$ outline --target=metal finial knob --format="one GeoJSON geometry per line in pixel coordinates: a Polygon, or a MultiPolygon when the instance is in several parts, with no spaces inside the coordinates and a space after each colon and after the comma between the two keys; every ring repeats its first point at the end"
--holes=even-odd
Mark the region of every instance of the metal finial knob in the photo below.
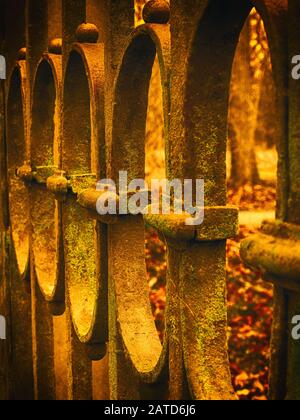
{"type": "Polygon", "coordinates": [[[97,26],[93,24],[87,23],[83,23],[77,28],[76,35],[77,41],[81,43],[97,43],[99,36],[99,32],[97,26]]]}
{"type": "Polygon", "coordinates": [[[48,48],[50,53],[59,55],[62,54],[62,39],[60,38],[54,38],[56,39],[52,39],[49,44],[49,48],[48,48]]]}
{"type": "Polygon", "coordinates": [[[147,2],[143,10],[143,18],[146,23],[150,23],[165,24],[169,22],[170,16],[170,6],[168,1],[164,0],[149,0],[151,1],[147,2]]]}
{"type": "Polygon", "coordinates": [[[19,60],[26,60],[27,55],[27,51],[25,47],[23,48],[22,48],[18,51],[17,58],[19,60]]]}

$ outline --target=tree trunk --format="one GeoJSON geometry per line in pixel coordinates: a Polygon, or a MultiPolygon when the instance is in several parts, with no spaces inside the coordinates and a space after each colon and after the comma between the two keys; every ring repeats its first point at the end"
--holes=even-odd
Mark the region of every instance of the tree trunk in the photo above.
{"type": "Polygon", "coordinates": [[[256,142],[260,145],[268,148],[272,148],[279,143],[279,137],[278,128],[276,124],[274,124],[274,119],[277,114],[275,86],[272,72],[272,68],[268,66],[267,62],[264,69],[264,74],[262,80],[262,88],[260,97],[260,101],[258,109],[258,121],[256,131],[256,142]]]}
{"type": "Polygon", "coordinates": [[[237,188],[247,183],[254,185],[259,182],[259,176],[256,159],[255,150],[255,136],[258,114],[258,108],[261,90],[260,84],[254,84],[250,63],[250,23],[248,19],[242,32],[236,54],[233,66],[229,114],[229,138],[231,154],[231,182],[233,187],[237,188]]]}

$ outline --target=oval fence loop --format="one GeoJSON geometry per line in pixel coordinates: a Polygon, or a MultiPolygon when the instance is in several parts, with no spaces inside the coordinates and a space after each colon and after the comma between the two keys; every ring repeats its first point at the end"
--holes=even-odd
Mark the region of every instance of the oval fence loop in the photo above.
{"type": "Polygon", "coordinates": [[[106,171],[101,160],[100,150],[103,154],[104,136],[104,49],[102,44],[75,44],[70,54],[65,74],[63,100],[63,131],[62,154],[62,168],[70,182],[72,190],[63,206],[63,222],[65,261],[66,284],[74,327],[80,341],[86,344],[105,344],[107,339],[107,273],[106,226],[92,220],[88,220],[85,210],[78,204],[76,195],[86,188],[95,186],[97,178],[106,171]]]}
{"type": "Polygon", "coordinates": [[[35,269],[40,288],[46,300],[51,304],[60,305],[62,313],[64,309],[64,283],[62,241],[62,227],[61,222],[62,214],[61,203],[55,200],[52,194],[47,191],[47,178],[57,170],[60,164],[61,152],[61,111],[62,102],[61,98],[62,80],[62,60],[60,55],[45,54],[37,68],[33,90],[31,136],[31,164],[34,179],[30,189],[31,218],[32,228],[32,246],[34,258],[35,269]]]}
{"type": "MultiPolygon", "coordinates": [[[[166,137],[168,136],[169,106],[169,83],[170,45],[169,26],[144,25],[136,29],[133,33],[126,49],[116,78],[113,117],[113,124],[111,157],[112,179],[118,179],[119,171],[127,171],[128,181],[145,178],[145,138],[149,87],[154,60],[157,53],[160,65],[163,92],[164,114],[166,137]]],[[[109,234],[110,276],[115,295],[115,308],[119,331],[124,347],[125,352],[138,376],[146,382],[154,382],[161,375],[166,363],[166,350],[168,343],[168,339],[161,345],[152,315],[149,298],[149,293],[146,277],[145,254],[145,237],[143,216],[120,217],[120,223],[109,226],[109,234]],[[132,262],[129,266],[125,263],[129,258],[132,262]]]]}
{"type": "Polygon", "coordinates": [[[12,235],[18,268],[21,277],[24,278],[27,272],[29,261],[29,201],[28,192],[23,182],[17,175],[18,169],[23,166],[27,158],[28,144],[27,108],[26,85],[26,62],[22,60],[17,65],[13,71],[9,83],[9,88],[7,100],[7,140],[9,201],[9,207],[12,235]]]}

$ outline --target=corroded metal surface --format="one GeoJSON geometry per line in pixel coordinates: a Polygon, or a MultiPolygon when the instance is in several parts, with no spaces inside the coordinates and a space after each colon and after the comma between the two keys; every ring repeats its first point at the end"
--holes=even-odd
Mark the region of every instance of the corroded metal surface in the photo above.
{"type": "Polygon", "coordinates": [[[13,15],[15,1],[6,2],[7,31],[1,41],[1,53],[6,54],[9,76],[1,91],[1,120],[5,122],[5,141],[1,146],[1,258],[0,300],[8,319],[10,353],[1,347],[1,360],[9,361],[7,371],[0,370],[0,398],[55,399],[65,395],[70,399],[91,399],[100,394],[115,399],[163,398],[235,399],[228,362],[225,263],[226,239],[237,234],[238,210],[226,205],[226,148],[228,100],[232,62],[242,27],[252,7],[256,7],[263,17],[268,34],[277,89],[279,144],[278,220],[289,223],[265,224],[260,237],[248,239],[244,246],[244,259],[263,268],[276,284],[275,317],[273,332],[271,393],[273,398],[299,397],[296,384],[299,378],[296,344],[286,338],[286,318],[299,310],[298,274],[299,222],[299,103],[298,86],[293,86],[288,97],[288,18],[291,22],[290,54],[296,54],[300,38],[295,18],[300,12],[297,0],[290,1],[292,12],[288,17],[286,0],[227,0],[195,0],[149,1],[144,11],[145,24],[134,29],[134,0],[107,0],[103,1],[65,0],[22,1],[17,21],[13,15]],[[171,179],[204,179],[206,184],[205,221],[199,229],[186,227],[180,216],[132,216],[98,217],[94,209],[99,195],[96,189],[97,180],[107,178],[118,179],[119,170],[128,172],[129,180],[145,177],[145,132],[150,78],[156,54],[159,62],[162,83],[167,177],[171,179]],[[166,331],[164,343],[160,342],[151,313],[146,276],[144,249],[144,223],[156,228],[167,244],[168,260],[166,331]],[[98,393],[93,392],[93,383],[98,385],[98,393]],[[100,372],[101,380],[97,383],[96,371],[100,372]]]}
{"type": "Polygon", "coordinates": [[[27,272],[29,261],[29,201],[28,192],[22,181],[17,176],[16,172],[18,167],[22,165],[28,153],[28,134],[26,100],[26,65],[25,61],[20,61],[12,74],[9,86],[7,105],[7,152],[9,192],[9,206],[12,235],[20,274],[23,278],[27,272]]]}
{"type": "Polygon", "coordinates": [[[266,279],[274,284],[274,314],[271,347],[270,393],[271,399],[300,399],[300,393],[298,385],[299,379],[299,341],[292,339],[292,318],[298,314],[300,306],[299,269],[299,217],[300,213],[299,200],[299,153],[297,152],[299,144],[299,85],[290,75],[286,64],[296,53],[300,47],[299,26],[296,22],[300,13],[299,2],[294,0],[282,1],[275,1],[257,2],[257,6],[263,16],[269,16],[270,23],[266,26],[270,42],[275,79],[277,87],[277,100],[280,119],[280,141],[278,145],[279,162],[278,181],[278,200],[276,222],[264,222],[258,235],[246,239],[242,245],[242,258],[248,265],[261,268],[265,274],[266,279]]]}
{"type": "MultiPolygon", "coordinates": [[[[85,343],[93,343],[105,345],[107,338],[107,274],[106,227],[100,223],[87,219],[81,206],[77,203],[76,195],[89,186],[94,186],[98,176],[105,175],[105,165],[103,156],[104,144],[104,53],[103,44],[88,43],[74,45],[66,66],[64,85],[63,136],[62,147],[62,168],[71,179],[73,193],[68,196],[63,207],[63,221],[66,279],[66,284],[71,306],[71,314],[76,332],[80,340],[85,343]],[[77,116],[74,121],[74,109],[77,116]]],[[[87,27],[87,41],[91,41],[91,29],[87,27]]]]}

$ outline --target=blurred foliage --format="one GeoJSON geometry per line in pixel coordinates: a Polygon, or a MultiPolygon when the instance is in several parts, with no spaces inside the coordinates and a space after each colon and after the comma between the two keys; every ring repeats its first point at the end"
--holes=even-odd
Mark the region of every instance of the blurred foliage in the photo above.
{"type": "MultiPolygon", "coordinates": [[[[165,157],[164,143],[165,138],[164,133],[163,103],[162,98],[162,87],[159,62],[157,56],[154,62],[149,89],[147,120],[145,142],[145,152],[146,156],[145,169],[146,181],[150,183],[152,179],[161,179],[165,178],[165,157]]],[[[136,26],[144,23],[142,17],[142,13],[143,7],[147,0],[135,0],[135,20],[136,26]]]]}
{"type": "Polygon", "coordinates": [[[156,324],[161,340],[163,340],[164,328],[164,317],[166,302],[166,283],[167,267],[166,246],[159,238],[157,232],[153,229],[150,228],[146,230],[146,263],[148,279],[150,299],[151,305],[156,324]]]}
{"type": "Polygon", "coordinates": [[[245,267],[242,262],[239,255],[239,247],[240,241],[249,235],[255,232],[246,227],[241,227],[239,237],[234,240],[229,240],[227,244],[227,275],[228,309],[229,326],[228,330],[229,340],[229,355],[234,387],[240,399],[267,399],[268,391],[268,383],[270,348],[270,341],[272,318],[273,291],[272,286],[263,282],[260,272],[251,270],[245,267]]]}
{"type": "Polygon", "coordinates": [[[246,184],[236,189],[228,188],[228,199],[231,204],[237,206],[242,211],[246,211],[261,210],[270,211],[275,209],[276,203],[276,188],[271,185],[254,185],[246,184]]]}
{"type": "Polygon", "coordinates": [[[267,36],[262,18],[254,8],[250,15],[250,26],[251,30],[250,41],[250,64],[255,81],[259,82],[262,80],[266,69],[272,70],[271,58],[270,53],[267,36]]]}
{"type": "Polygon", "coordinates": [[[264,144],[268,147],[271,147],[278,143],[278,136],[277,127],[273,120],[277,112],[276,105],[276,100],[275,85],[272,72],[272,63],[267,36],[262,18],[253,8],[250,18],[251,35],[250,44],[250,62],[254,83],[261,84],[260,97],[258,104],[258,111],[256,131],[255,136],[255,140],[257,144],[264,144]]]}
{"type": "Polygon", "coordinates": [[[142,16],[142,11],[145,4],[148,0],[135,0],[135,25],[137,26],[143,23],[144,23],[142,16]]]}

